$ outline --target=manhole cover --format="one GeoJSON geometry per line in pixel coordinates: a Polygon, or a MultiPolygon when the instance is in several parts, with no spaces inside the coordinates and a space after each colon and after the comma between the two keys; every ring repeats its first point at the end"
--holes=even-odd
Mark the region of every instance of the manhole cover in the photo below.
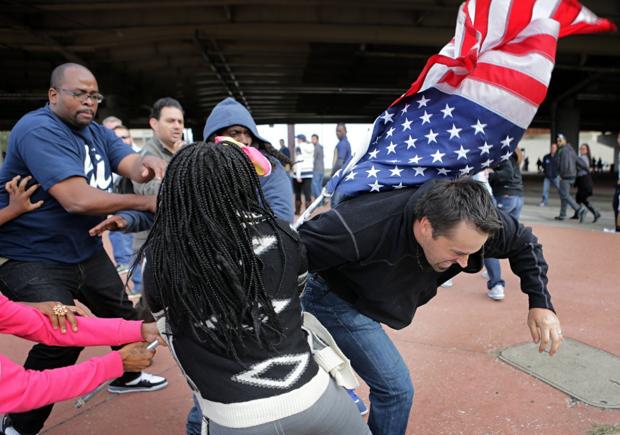
{"type": "Polygon", "coordinates": [[[499,353],[499,358],[511,365],[549,384],[571,396],[588,404],[603,408],[620,408],[620,357],[571,339],[566,338],[555,357],[549,357],[547,353],[539,354],[537,345],[533,343],[528,343],[506,348],[499,353]]]}

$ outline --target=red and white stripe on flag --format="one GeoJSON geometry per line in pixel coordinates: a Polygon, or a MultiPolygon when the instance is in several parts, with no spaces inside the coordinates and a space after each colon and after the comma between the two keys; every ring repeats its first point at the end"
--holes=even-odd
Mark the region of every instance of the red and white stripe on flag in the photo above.
{"type": "Polygon", "coordinates": [[[468,0],[459,8],[455,37],[438,54],[431,57],[418,78],[403,96],[409,96],[433,87],[449,94],[460,95],[504,117],[522,128],[527,128],[545,97],[554,65],[557,39],[572,34],[612,31],[616,28],[612,22],[598,17],[575,0],[468,0]]]}

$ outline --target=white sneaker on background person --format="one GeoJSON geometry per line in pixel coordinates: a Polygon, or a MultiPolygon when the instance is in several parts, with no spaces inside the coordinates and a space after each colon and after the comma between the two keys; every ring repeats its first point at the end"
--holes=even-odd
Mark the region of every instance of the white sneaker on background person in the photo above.
{"type": "Polygon", "coordinates": [[[500,301],[504,299],[504,286],[500,284],[497,284],[489,290],[487,294],[489,298],[490,298],[496,301],[500,301]]]}
{"type": "Polygon", "coordinates": [[[141,372],[140,376],[131,381],[125,383],[121,382],[117,379],[109,384],[108,389],[109,393],[121,394],[135,392],[144,392],[157,391],[164,388],[168,385],[166,378],[148,373],[144,372],[141,372]]]}

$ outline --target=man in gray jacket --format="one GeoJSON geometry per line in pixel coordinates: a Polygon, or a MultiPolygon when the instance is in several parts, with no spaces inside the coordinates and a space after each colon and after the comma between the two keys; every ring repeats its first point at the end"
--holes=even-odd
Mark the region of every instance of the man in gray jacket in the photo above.
{"type": "Polygon", "coordinates": [[[581,224],[586,213],[586,208],[578,204],[572,197],[570,193],[570,188],[575,182],[577,170],[577,165],[582,163],[578,158],[576,153],[570,144],[568,144],[564,135],[560,133],[557,138],[557,143],[559,148],[555,158],[560,177],[559,190],[561,201],[560,215],[555,217],[556,220],[567,220],[567,214],[566,216],[567,205],[574,209],[576,214],[579,218],[581,224]]]}
{"type": "MultiPolygon", "coordinates": [[[[140,153],[144,156],[154,156],[164,160],[167,164],[175,153],[186,143],[182,140],[184,125],[184,111],[178,100],[168,97],[157,99],[152,108],[149,117],[149,124],[153,132],[152,138],[146,141],[140,153]]],[[[134,192],[139,195],[157,195],[162,179],[154,180],[144,183],[133,183],[134,192]]],[[[149,231],[134,233],[132,251],[137,253],[146,240],[149,231]]],[[[141,300],[136,307],[143,319],[151,320],[150,313],[145,310],[141,300]]],[[[132,276],[141,282],[141,267],[137,267],[132,276]]],[[[141,293],[141,288],[134,288],[134,294],[141,293]]]]}

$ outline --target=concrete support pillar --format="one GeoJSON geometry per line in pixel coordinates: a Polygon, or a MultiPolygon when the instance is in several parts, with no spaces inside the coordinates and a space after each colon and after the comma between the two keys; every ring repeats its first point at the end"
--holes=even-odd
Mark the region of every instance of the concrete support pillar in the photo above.
{"type": "Polygon", "coordinates": [[[295,160],[295,128],[294,124],[287,124],[287,146],[289,150],[291,158],[291,161],[294,162],[295,160]]]}
{"type": "Polygon", "coordinates": [[[558,107],[556,126],[557,130],[554,139],[560,132],[565,136],[567,141],[574,147],[579,148],[579,129],[581,121],[580,120],[580,112],[578,108],[567,105],[558,107]]]}

